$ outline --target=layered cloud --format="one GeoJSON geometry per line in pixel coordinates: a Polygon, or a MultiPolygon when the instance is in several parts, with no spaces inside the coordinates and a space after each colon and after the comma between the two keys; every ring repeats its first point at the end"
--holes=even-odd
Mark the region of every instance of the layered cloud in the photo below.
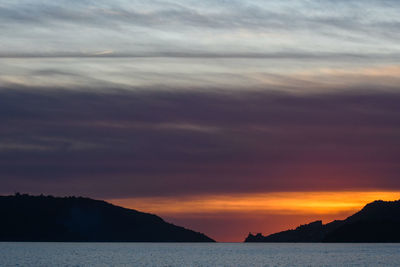
{"type": "Polygon", "coordinates": [[[90,194],[100,197],[118,198],[122,197],[230,193],[319,190],[400,189],[398,137],[400,132],[400,94],[397,90],[385,91],[350,90],[326,93],[308,93],[300,94],[277,91],[202,91],[157,89],[111,90],[28,88],[1,88],[0,93],[0,119],[3,126],[0,131],[1,185],[2,190],[11,191],[15,189],[37,192],[54,192],[62,194],[90,194]]]}
{"type": "Polygon", "coordinates": [[[71,54],[93,55],[103,51],[111,51],[124,55],[128,54],[139,55],[144,53],[157,54],[174,53],[193,54],[224,53],[233,54],[265,53],[278,52],[289,53],[314,52],[355,53],[363,55],[376,52],[390,54],[399,52],[398,42],[400,37],[397,30],[400,24],[397,14],[400,8],[398,1],[306,1],[294,0],[276,3],[261,1],[165,1],[65,1],[25,1],[3,1],[0,5],[0,25],[1,37],[0,56],[34,56],[40,55],[63,56],[71,54]]]}
{"type": "Polygon", "coordinates": [[[400,68],[399,1],[391,0],[306,1],[300,0],[276,1],[170,0],[166,1],[90,0],[2,0],[0,6],[0,193],[22,192],[64,195],[82,195],[112,200],[134,208],[139,207],[162,215],[174,222],[209,233],[224,241],[240,241],[249,230],[271,232],[294,226],[310,219],[334,219],[332,213],[347,215],[360,207],[363,199],[374,199],[379,196],[394,200],[400,190],[400,142],[400,68]],[[192,207],[206,207],[201,214],[190,212],[192,207]],[[299,209],[286,209],[299,201],[299,209]],[[345,203],[346,209],[338,208],[338,203],[345,203]],[[314,197],[307,202],[305,192],[314,197]],[[356,204],[350,197],[358,195],[356,204]]]}

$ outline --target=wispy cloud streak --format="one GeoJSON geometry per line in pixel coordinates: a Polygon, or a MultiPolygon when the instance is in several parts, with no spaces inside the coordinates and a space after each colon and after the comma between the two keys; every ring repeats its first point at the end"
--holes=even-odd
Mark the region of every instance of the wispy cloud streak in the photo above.
{"type": "Polygon", "coordinates": [[[399,163],[398,142],[400,113],[398,92],[358,91],[323,94],[296,94],[277,92],[222,92],[218,93],[185,91],[150,90],[94,92],[82,90],[65,91],[34,88],[17,90],[3,88],[0,92],[0,120],[2,124],[0,145],[2,186],[3,190],[22,187],[35,191],[55,190],[61,193],[72,192],[76,190],[111,197],[174,195],[242,192],[344,189],[389,189],[400,188],[398,181],[399,163]]]}
{"type": "Polygon", "coordinates": [[[86,49],[89,55],[99,51],[112,50],[124,54],[157,53],[174,53],[181,51],[185,54],[213,52],[217,53],[224,52],[236,54],[282,52],[292,51],[300,48],[310,51],[355,53],[355,51],[372,52],[399,52],[398,41],[400,37],[397,30],[400,24],[397,14],[400,9],[399,3],[395,1],[302,1],[294,0],[277,3],[261,1],[232,1],[228,4],[222,1],[151,1],[147,2],[137,1],[56,1],[58,2],[25,0],[23,1],[7,1],[0,5],[1,39],[3,45],[0,49],[0,54],[22,54],[73,53],[78,54],[86,49]],[[28,41],[29,47],[19,42],[28,41]]]}

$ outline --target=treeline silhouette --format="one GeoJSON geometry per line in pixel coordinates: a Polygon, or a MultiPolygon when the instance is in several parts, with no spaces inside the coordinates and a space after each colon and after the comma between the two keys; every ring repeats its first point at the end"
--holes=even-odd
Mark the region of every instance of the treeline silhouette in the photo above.
{"type": "Polygon", "coordinates": [[[215,241],[201,233],[196,232],[166,222],[158,216],[116,206],[103,201],[80,197],[72,197],[34,196],[16,193],[12,196],[0,196],[0,241],[37,241],[42,242],[46,241],[69,242],[213,242],[215,241]]]}
{"type": "Polygon", "coordinates": [[[250,233],[244,242],[350,242],[364,242],[368,243],[377,242],[400,242],[400,200],[390,202],[380,201],[376,201],[368,204],[360,211],[344,220],[337,220],[324,225],[321,220],[306,225],[302,225],[293,230],[289,230],[265,236],[259,233],[255,235],[250,233]]]}

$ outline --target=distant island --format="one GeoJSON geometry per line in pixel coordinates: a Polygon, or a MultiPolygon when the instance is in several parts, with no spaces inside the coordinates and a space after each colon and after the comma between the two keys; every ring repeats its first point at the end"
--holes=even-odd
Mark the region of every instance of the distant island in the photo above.
{"type": "Polygon", "coordinates": [[[0,196],[0,241],[59,242],[216,242],[202,233],[195,232],[166,222],[158,216],[112,205],[106,202],[87,198],[75,197],[32,196],[18,193],[12,196],[0,196]]]}
{"type": "Polygon", "coordinates": [[[368,204],[360,211],[344,220],[337,220],[327,224],[322,224],[322,221],[318,221],[308,224],[300,226],[293,230],[289,230],[265,236],[261,234],[254,235],[250,233],[244,242],[340,242],[353,243],[369,242],[367,243],[377,242],[381,243],[386,242],[391,242],[396,243],[400,242],[400,200],[390,202],[380,201],[376,201],[368,204]]]}

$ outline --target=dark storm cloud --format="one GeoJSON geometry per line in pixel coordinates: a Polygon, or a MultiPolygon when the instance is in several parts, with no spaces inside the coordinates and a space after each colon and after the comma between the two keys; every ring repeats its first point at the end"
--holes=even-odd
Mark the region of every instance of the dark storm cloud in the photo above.
{"type": "Polygon", "coordinates": [[[0,185],[3,191],[22,190],[39,193],[47,192],[83,194],[101,197],[116,197],[200,193],[218,193],[299,190],[314,190],[367,188],[400,189],[399,174],[400,94],[396,92],[351,90],[327,94],[292,94],[274,91],[260,92],[243,90],[239,92],[177,91],[140,89],[129,91],[115,89],[106,91],[49,89],[41,88],[1,88],[0,93],[0,185]]]}

